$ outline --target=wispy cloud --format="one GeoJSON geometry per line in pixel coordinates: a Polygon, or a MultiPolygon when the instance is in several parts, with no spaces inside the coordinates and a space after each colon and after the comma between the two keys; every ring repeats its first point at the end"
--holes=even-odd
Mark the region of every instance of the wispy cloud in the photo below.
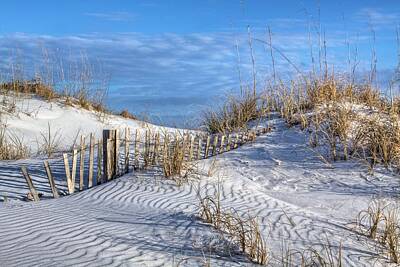
{"type": "Polygon", "coordinates": [[[399,22],[400,24],[400,13],[396,12],[389,12],[382,9],[373,8],[367,7],[360,9],[356,14],[356,19],[362,22],[371,23],[373,27],[374,26],[378,26],[381,27],[386,26],[395,27],[399,22]]]}
{"type": "MultiPolygon", "coordinates": [[[[25,73],[32,73],[43,61],[43,48],[47,49],[49,58],[59,65],[61,57],[64,64],[80,60],[84,53],[95,65],[102,65],[102,73],[112,75],[109,102],[116,108],[130,108],[135,112],[148,112],[153,116],[165,116],[165,111],[160,108],[168,105],[170,117],[179,116],[194,117],[200,110],[226,92],[232,90],[237,91],[239,84],[237,68],[238,62],[235,46],[237,40],[240,50],[240,67],[243,80],[251,80],[251,60],[245,27],[240,35],[229,32],[186,34],[158,34],[150,35],[134,33],[94,34],[86,34],[65,36],[41,35],[18,33],[0,36],[0,73],[5,74],[10,68],[10,61],[16,61],[26,66],[25,73]]],[[[288,34],[273,32],[272,43],[295,64],[306,72],[310,65],[310,42],[305,30],[288,34]]],[[[347,55],[344,32],[335,32],[326,35],[329,64],[335,64],[335,70],[346,67],[347,55]]],[[[259,42],[254,42],[254,48],[257,72],[261,83],[268,82],[266,74],[272,70],[269,47],[259,42]]],[[[294,72],[292,66],[277,53],[274,53],[276,71],[282,75],[294,72]]],[[[263,40],[267,37],[264,31],[254,32],[254,36],[263,40]]],[[[316,36],[313,36],[314,57],[318,55],[316,36]]],[[[363,39],[359,38],[359,42],[367,42],[363,39]]]]}
{"type": "Polygon", "coordinates": [[[96,18],[98,19],[110,21],[125,22],[134,20],[136,17],[136,15],[132,13],[126,12],[109,12],[105,13],[95,12],[88,12],[84,14],[84,15],[96,18]]]}

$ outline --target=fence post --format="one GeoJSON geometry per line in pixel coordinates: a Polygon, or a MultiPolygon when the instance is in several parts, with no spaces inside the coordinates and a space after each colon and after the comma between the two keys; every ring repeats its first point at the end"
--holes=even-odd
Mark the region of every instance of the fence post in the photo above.
{"type": "Polygon", "coordinates": [[[93,175],[94,157],[94,145],[95,141],[94,136],[91,132],[90,136],[89,153],[89,163],[88,180],[88,188],[91,188],[93,185],[93,175]]]}
{"type": "Polygon", "coordinates": [[[158,131],[155,135],[154,140],[155,138],[154,142],[153,155],[152,164],[155,165],[157,161],[158,164],[159,147],[159,135],[158,131]]]}
{"type": "Polygon", "coordinates": [[[112,179],[113,175],[115,172],[115,162],[116,156],[114,155],[115,151],[115,142],[116,132],[115,130],[105,129],[107,130],[103,130],[103,175],[102,182],[105,182],[111,179],[112,179]]]}
{"type": "Polygon", "coordinates": [[[79,190],[82,191],[84,187],[84,173],[85,155],[85,136],[81,135],[80,152],[80,169],[79,167],[80,175],[79,186],[79,190]]]}
{"type": "Polygon", "coordinates": [[[225,150],[230,151],[231,149],[231,140],[232,142],[231,134],[228,134],[227,147],[227,149],[225,150]]]}
{"type": "Polygon", "coordinates": [[[222,135],[221,137],[221,141],[220,146],[219,153],[220,155],[223,151],[224,152],[225,137],[225,135],[222,135]]]}
{"type": "Polygon", "coordinates": [[[77,149],[75,149],[73,150],[72,159],[72,168],[71,179],[72,193],[74,193],[75,189],[76,176],[77,168],[77,162],[78,154],[77,149]]]}
{"type": "Polygon", "coordinates": [[[115,131],[115,135],[114,142],[112,143],[114,146],[114,166],[113,179],[117,177],[120,173],[119,166],[119,158],[120,140],[119,129],[116,129],[115,131]]]}
{"type": "Polygon", "coordinates": [[[58,198],[59,196],[54,180],[54,178],[49,164],[48,161],[44,161],[44,165],[45,169],[49,182],[50,187],[54,198],[58,198]]]}
{"type": "Polygon", "coordinates": [[[198,145],[197,154],[197,158],[195,159],[200,160],[201,156],[202,146],[202,139],[199,135],[198,138],[198,145]]]}
{"type": "Polygon", "coordinates": [[[144,165],[142,166],[146,169],[149,163],[150,145],[150,137],[149,139],[150,134],[148,129],[146,129],[144,138],[143,155],[143,159],[144,165]]]}
{"type": "Polygon", "coordinates": [[[218,133],[216,136],[215,134],[213,145],[212,155],[214,156],[216,155],[216,151],[219,137],[218,133]]]}
{"type": "Polygon", "coordinates": [[[239,145],[240,137],[238,132],[236,135],[236,136],[234,144],[234,148],[236,149],[240,144],[239,145]]]}
{"type": "Polygon", "coordinates": [[[96,184],[101,184],[102,180],[102,163],[103,147],[102,149],[103,144],[102,140],[99,140],[97,144],[98,145],[97,156],[97,169],[96,184]]]}
{"type": "Polygon", "coordinates": [[[128,173],[129,171],[129,154],[130,132],[130,128],[126,127],[125,130],[125,154],[124,158],[125,162],[125,173],[128,173]]]}
{"type": "Polygon", "coordinates": [[[185,133],[187,134],[183,134],[182,139],[183,158],[187,160],[189,155],[188,146],[189,144],[189,133],[185,133]]]}
{"type": "Polygon", "coordinates": [[[31,193],[34,200],[34,201],[38,201],[40,200],[36,189],[34,186],[30,176],[28,172],[26,167],[24,166],[22,166],[21,169],[23,175],[27,183],[31,193]]]}
{"type": "Polygon", "coordinates": [[[190,162],[193,158],[193,153],[195,140],[195,136],[193,135],[191,135],[190,138],[189,154],[189,160],[190,162]]]}
{"type": "Polygon", "coordinates": [[[211,137],[209,136],[208,135],[205,148],[204,159],[208,157],[209,149],[209,148],[211,137]]]}
{"type": "Polygon", "coordinates": [[[135,134],[134,152],[134,170],[138,169],[139,167],[139,150],[138,146],[139,142],[139,133],[138,129],[136,129],[135,134]]]}

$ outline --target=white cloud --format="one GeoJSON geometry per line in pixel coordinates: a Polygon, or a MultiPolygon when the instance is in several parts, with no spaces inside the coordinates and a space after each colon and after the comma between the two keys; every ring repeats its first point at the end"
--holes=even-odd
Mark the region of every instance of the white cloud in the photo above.
{"type": "Polygon", "coordinates": [[[385,26],[396,27],[397,24],[400,23],[400,13],[396,12],[388,12],[381,9],[365,7],[365,8],[360,9],[356,14],[356,19],[360,21],[360,22],[371,23],[373,27],[374,26],[383,27],[385,26]]]}
{"type": "Polygon", "coordinates": [[[136,17],[136,15],[132,13],[126,12],[109,12],[105,13],[95,12],[86,12],[88,13],[84,13],[84,15],[95,18],[104,20],[111,21],[125,22],[134,20],[136,17]]]}

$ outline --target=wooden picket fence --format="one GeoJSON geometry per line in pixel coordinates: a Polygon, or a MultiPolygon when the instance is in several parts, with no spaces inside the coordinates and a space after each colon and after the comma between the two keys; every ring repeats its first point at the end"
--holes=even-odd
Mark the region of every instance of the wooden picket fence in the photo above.
{"type": "MultiPolygon", "coordinates": [[[[122,138],[119,129],[107,130],[103,130],[103,137],[96,141],[94,134],[90,134],[87,138],[81,135],[80,145],[68,153],[64,153],[62,158],[64,167],[67,190],[64,194],[72,194],[112,180],[132,171],[137,171],[146,169],[150,167],[158,167],[162,166],[163,159],[165,152],[178,142],[183,143],[185,160],[189,161],[205,159],[237,148],[246,143],[255,140],[256,136],[268,132],[271,128],[263,127],[256,130],[250,130],[226,135],[222,134],[207,135],[203,133],[195,134],[189,132],[185,133],[162,133],[148,129],[144,131],[136,129],[135,133],[131,135],[130,127],[125,129],[122,138]]],[[[43,165],[53,197],[57,198],[62,195],[56,186],[55,181],[49,161],[45,160],[43,165]]],[[[32,201],[40,201],[39,194],[34,184],[26,167],[22,166],[21,171],[26,181],[30,191],[32,201]]]]}

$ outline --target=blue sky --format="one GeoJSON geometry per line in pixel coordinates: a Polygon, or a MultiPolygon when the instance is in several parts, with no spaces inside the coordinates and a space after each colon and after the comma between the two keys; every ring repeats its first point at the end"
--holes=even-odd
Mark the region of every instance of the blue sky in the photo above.
{"type": "MultiPolygon", "coordinates": [[[[205,0],[201,1],[143,0],[130,1],[114,0],[60,0],[56,1],[44,0],[17,0],[0,2],[0,69],[8,69],[11,61],[17,61],[26,66],[27,71],[37,68],[43,60],[43,48],[53,62],[77,60],[84,54],[92,63],[94,70],[101,69],[96,75],[110,77],[110,90],[108,102],[111,107],[117,109],[125,107],[137,114],[142,112],[169,124],[183,124],[177,119],[192,119],[203,109],[226,92],[238,90],[238,65],[244,77],[248,77],[251,68],[247,40],[247,26],[251,27],[254,38],[266,39],[266,26],[271,27],[273,44],[304,71],[311,68],[310,46],[315,57],[318,52],[319,17],[327,40],[328,60],[331,67],[343,71],[348,69],[348,54],[353,62],[358,61],[359,71],[367,71],[370,65],[372,46],[375,46],[377,54],[378,78],[382,84],[388,81],[393,70],[397,64],[396,27],[400,22],[400,5],[398,1],[307,1],[205,0]],[[372,28],[376,35],[376,41],[372,42],[372,28]],[[235,45],[239,45],[239,65],[235,45]]],[[[254,47],[259,84],[267,83],[271,69],[271,59],[263,44],[255,42],[254,47]]],[[[294,72],[289,64],[276,54],[277,68],[282,74],[294,72]]]]}

